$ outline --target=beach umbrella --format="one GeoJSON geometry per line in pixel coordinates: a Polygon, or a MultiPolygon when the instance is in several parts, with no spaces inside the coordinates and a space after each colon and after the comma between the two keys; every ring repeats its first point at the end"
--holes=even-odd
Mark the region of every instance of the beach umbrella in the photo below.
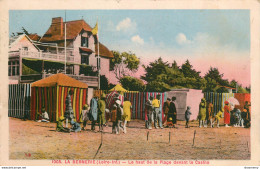
{"type": "Polygon", "coordinates": [[[106,103],[106,106],[109,110],[111,107],[114,103],[114,97],[118,96],[120,94],[116,91],[114,91],[110,92],[110,93],[106,95],[106,101],[105,99],[106,103]]]}
{"type": "Polygon", "coordinates": [[[239,101],[235,98],[234,97],[230,97],[230,99],[229,97],[227,101],[231,104],[236,105],[240,105],[239,101]]]}

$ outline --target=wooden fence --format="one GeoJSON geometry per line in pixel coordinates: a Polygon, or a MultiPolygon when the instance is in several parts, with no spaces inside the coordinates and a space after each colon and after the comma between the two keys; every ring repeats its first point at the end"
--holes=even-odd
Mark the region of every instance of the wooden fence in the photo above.
{"type": "Polygon", "coordinates": [[[9,87],[8,107],[8,116],[11,117],[22,118],[31,116],[30,115],[30,108],[31,90],[31,84],[10,84],[9,87]]]}

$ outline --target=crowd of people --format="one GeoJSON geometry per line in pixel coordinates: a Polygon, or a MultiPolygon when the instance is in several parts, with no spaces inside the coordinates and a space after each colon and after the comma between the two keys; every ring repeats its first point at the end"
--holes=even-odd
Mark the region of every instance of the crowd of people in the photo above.
{"type": "MultiPolygon", "coordinates": [[[[83,107],[78,121],[75,120],[74,113],[72,107],[71,98],[73,94],[73,90],[70,90],[65,102],[66,106],[64,116],[59,117],[57,124],[56,131],[65,132],[78,132],[86,129],[87,122],[91,120],[91,130],[96,132],[96,123],[98,123],[98,131],[103,131],[108,125],[108,121],[112,121],[112,134],[118,134],[121,132],[126,133],[131,120],[132,103],[125,97],[123,101],[119,94],[115,94],[112,99],[111,106],[109,107],[106,102],[106,95],[102,94],[100,98],[96,95],[90,100],[90,106],[86,104],[83,107]],[[62,126],[65,120],[65,127],[62,126]],[[70,128],[68,127],[70,121],[70,128]]],[[[237,105],[233,105],[227,101],[224,102],[224,107],[214,115],[213,109],[214,105],[208,100],[202,97],[199,107],[199,111],[197,119],[199,120],[199,128],[204,127],[214,127],[215,123],[218,128],[220,121],[224,113],[224,121],[225,127],[250,127],[250,103],[246,101],[242,113],[237,105]]],[[[154,128],[157,129],[159,128],[170,127],[176,128],[177,118],[176,97],[168,98],[164,104],[162,109],[164,113],[164,118],[160,110],[161,104],[159,94],[155,98],[149,97],[145,104],[145,128],[150,130],[154,128]]],[[[185,112],[186,128],[189,128],[190,117],[192,114],[191,107],[188,105],[185,112]]],[[[37,114],[43,118],[38,122],[49,122],[48,114],[43,107],[42,112],[37,114]]]]}
{"type": "Polygon", "coordinates": [[[244,127],[249,128],[251,119],[250,118],[250,112],[249,107],[251,106],[247,100],[245,103],[244,108],[242,112],[240,110],[238,106],[239,105],[234,105],[225,100],[224,105],[225,103],[224,108],[223,108],[214,116],[213,108],[213,104],[208,100],[207,102],[205,98],[202,98],[199,107],[199,112],[198,117],[199,123],[199,127],[207,127],[209,124],[211,128],[215,126],[214,125],[216,122],[219,129],[219,124],[224,112],[224,121],[225,127],[231,127],[229,126],[238,127],[244,127]]]}

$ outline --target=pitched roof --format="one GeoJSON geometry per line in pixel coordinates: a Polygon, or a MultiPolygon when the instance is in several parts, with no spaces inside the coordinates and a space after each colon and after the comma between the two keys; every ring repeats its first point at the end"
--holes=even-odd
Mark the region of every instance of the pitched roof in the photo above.
{"type": "MultiPolygon", "coordinates": [[[[113,58],[114,57],[112,52],[105,46],[101,43],[98,44],[100,44],[99,47],[99,55],[104,57],[113,58]]],[[[99,45],[95,44],[95,51],[98,51],[98,46],[99,45]]],[[[96,57],[98,54],[98,52],[96,52],[96,57]]]]}
{"type": "MultiPolygon", "coordinates": [[[[71,40],[75,38],[82,30],[89,32],[93,31],[92,30],[92,28],[83,20],[74,20],[76,21],[63,22],[63,19],[60,17],[56,18],[54,18],[52,19],[52,23],[48,30],[47,31],[40,40],[40,42],[51,42],[60,41],[64,40],[65,28],[65,24],[66,22],[66,33],[67,31],[66,38],[67,40],[71,40]]],[[[100,43],[99,47],[99,51],[100,55],[101,56],[109,58],[113,58],[114,57],[113,54],[107,47],[100,43]]],[[[95,51],[97,51],[98,51],[97,44],[95,44],[95,51]]],[[[68,42],[67,46],[69,44],[68,42]]],[[[97,56],[97,52],[96,53],[97,56]]]]}
{"type": "Polygon", "coordinates": [[[66,35],[66,39],[74,39],[82,30],[89,31],[89,32],[93,29],[83,20],[76,20],[74,21],[62,22],[62,21],[58,24],[63,24],[59,26],[61,26],[62,32],[56,31],[55,30],[55,26],[58,26],[54,24],[51,24],[51,25],[40,41],[43,42],[48,42],[55,41],[64,40],[65,30],[65,23],[66,25],[66,30],[67,34],[66,35]]]}
{"type": "Polygon", "coordinates": [[[28,36],[31,40],[36,41],[38,41],[42,38],[37,34],[29,34],[28,36]]]}
{"type": "Polygon", "coordinates": [[[59,73],[43,79],[37,81],[33,83],[32,82],[32,87],[54,87],[58,85],[59,86],[77,87],[80,88],[88,88],[88,85],[75,79],[68,76],[64,74],[60,73],[59,73]]]}
{"type": "Polygon", "coordinates": [[[38,50],[41,50],[37,47],[38,46],[34,44],[29,37],[25,34],[20,34],[22,35],[19,35],[12,37],[9,38],[9,48],[13,47],[14,46],[18,43],[25,38],[38,50]]]}

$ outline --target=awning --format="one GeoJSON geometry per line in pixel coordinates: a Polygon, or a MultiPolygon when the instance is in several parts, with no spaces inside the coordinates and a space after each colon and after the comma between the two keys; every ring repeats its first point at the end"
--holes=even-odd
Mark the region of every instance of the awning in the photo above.
{"type": "Polygon", "coordinates": [[[94,52],[91,50],[91,49],[83,47],[80,47],[80,51],[83,52],[89,53],[90,54],[94,52]]]}

